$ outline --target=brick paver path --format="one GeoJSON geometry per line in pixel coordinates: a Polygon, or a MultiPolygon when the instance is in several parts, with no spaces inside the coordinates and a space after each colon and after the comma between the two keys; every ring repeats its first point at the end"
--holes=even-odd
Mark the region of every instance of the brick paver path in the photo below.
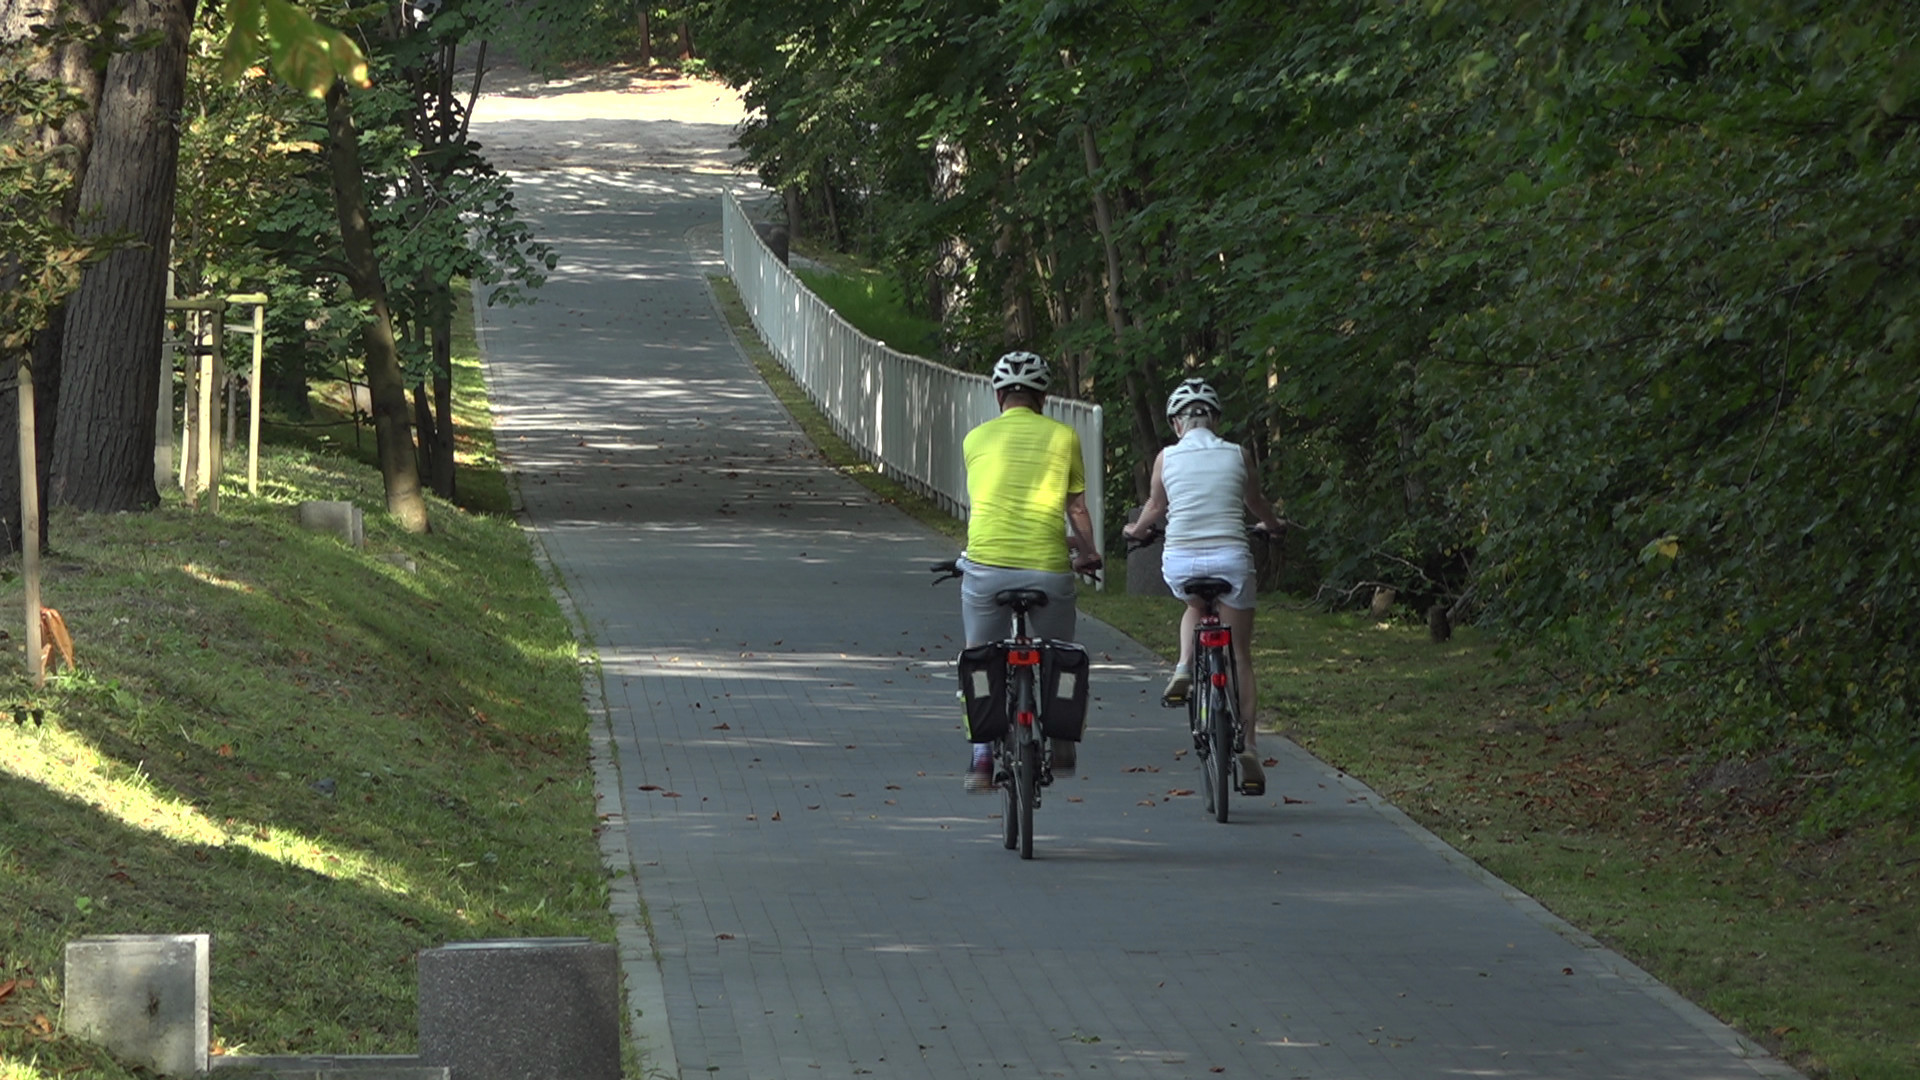
{"type": "Polygon", "coordinates": [[[722,1080],[874,1077],[1308,1077],[1332,1080],[1456,1077],[1730,1080],[1788,1073],[1632,968],[1471,867],[1357,785],[1274,737],[1268,797],[1239,801],[1227,827],[1203,815],[1180,715],[1157,707],[1158,664],[1106,627],[1082,624],[1096,659],[1096,706],[1079,774],[1047,791],[1031,863],[1000,846],[997,797],[965,795],[950,668],[958,625],[955,587],[930,588],[926,565],[952,553],[948,544],[823,466],[738,352],[702,278],[717,272],[720,178],[678,172],[546,172],[518,175],[521,203],[564,260],[536,306],[482,313],[503,456],[519,476],[527,516],[600,656],[599,690],[618,770],[604,769],[611,836],[624,836],[652,937],[629,909],[623,933],[650,1066],[672,1075],[722,1080]]]}

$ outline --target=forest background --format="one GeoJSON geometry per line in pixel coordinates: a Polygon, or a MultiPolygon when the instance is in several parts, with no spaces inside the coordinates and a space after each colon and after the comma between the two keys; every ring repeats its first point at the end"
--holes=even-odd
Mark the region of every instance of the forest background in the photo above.
{"type": "Polygon", "coordinates": [[[1914,237],[1920,12],[1911,5],[1783,0],[1228,3],[914,0],[852,4],[716,0],[700,6],[703,56],[759,109],[743,144],[799,232],[880,260],[943,328],[948,358],[978,368],[1012,345],[1058,357],[1073,390],[1108,407],[1110,472],[1143,496],[1145,471],[1167,434],[1159,403],[1181,376],[1206,376],[1303,533],[1311,583],[1333,604],[1388,586],[1420,608],[1543,645],[1567,665],[1569,698],[1596,706],[1625,693],[1661,709],[1676,737],[1769,764],[1808,821],[1824,827],[1920,810],[1920,733],[1912,710],[1920,593],[1914,237]]]}

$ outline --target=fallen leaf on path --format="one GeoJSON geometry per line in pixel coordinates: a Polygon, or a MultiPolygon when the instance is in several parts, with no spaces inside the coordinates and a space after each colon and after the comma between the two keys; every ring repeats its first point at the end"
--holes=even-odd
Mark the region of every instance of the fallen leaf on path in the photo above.
{"type": "Polygon", "coordinates": [[[1146,766],[1136,766],[1128,767],[1125,771],[1129,773],[1156,773],[1160,771],[1159,767],[1150,765],[1146,766]]]}
{"type": "Polygon", "coordinates": [[[731,730],[730,724],[726,722],[719,723],[721,724],[714,725],[713,730],[731,730]]]}
{"type": "Polygon", "coordinates": [[[1180,797],[1190,796],[1194,794],[1194,789],[1172,789],[1167,793],[1169,796],[1180,797]]]}
{"type": "Polygon", "coordinates": [[[1283,802],[1286,804],[1303,804],[1307,801],[1289,796],[1283,796],[1283,802]]]}

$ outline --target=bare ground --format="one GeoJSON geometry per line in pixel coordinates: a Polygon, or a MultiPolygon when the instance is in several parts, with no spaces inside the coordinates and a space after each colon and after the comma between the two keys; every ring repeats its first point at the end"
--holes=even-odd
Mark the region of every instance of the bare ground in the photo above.
{"type": "MultiPolygon", "coordinates": [[[[489,62],[473,110],[472,131],[495,166],[507,171],[554,169],[651,169],[736,173],[741,154],[733,144],[747,112],[738,92],[718,82],[657,70],[643,74],[629,66],[609,66],[547,80],[514,64],[489,62]]],[[[471,87],[471,70],[460,75],[460,85],[471,87]]]]}

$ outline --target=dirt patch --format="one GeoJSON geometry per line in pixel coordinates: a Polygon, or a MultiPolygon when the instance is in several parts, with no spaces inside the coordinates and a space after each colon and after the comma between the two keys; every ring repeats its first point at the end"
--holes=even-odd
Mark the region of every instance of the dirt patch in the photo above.
{"type": "MultiPolygon", "coordinates": [[[[611,66],[546,79],[516,65],[488,63],[475,104],[470,128],[490,161],[503,170],[580,169],[657,169],[722,173],[738,173],[741,155],[735,143],[748,112],[738,92],[719,82],[659,70],[643,73],[633,67],[611,66]]],[[[471,86],[472,71],[461,73],[456,85],[471,86]]]]}

